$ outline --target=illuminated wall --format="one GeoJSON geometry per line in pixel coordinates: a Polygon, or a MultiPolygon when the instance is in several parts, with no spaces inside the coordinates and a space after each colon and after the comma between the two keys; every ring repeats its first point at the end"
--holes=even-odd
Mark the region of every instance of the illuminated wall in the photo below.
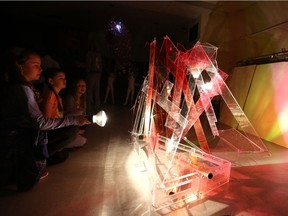
{"type": "MultiPolygon", "coordinates": [[[[270,64],[236,67],[230,75],[230,77],[227,81],[227,84],[241,107],[242,108],[261,138],[274,143],[288,148],[288,89],[288,62],[279,62],[270,64]]],[[[220,118],[220,122],[222,122],[233,127],[237,127],[236,121],[222,102],[220,118]]]]}
{"type": "Polygon", "coordinates": [[[210,16],[204,31],[200,40],[203,42],[207,42],[219,47],[218,56],[218,66],[224,71],[229,74],[237,64],[237,62],[250,58],[279,52],[285,47],[287,51],[288,37],[287,33],[288,19],[288,6],[287,1],[219,1],[216,8],[210,16]]]}

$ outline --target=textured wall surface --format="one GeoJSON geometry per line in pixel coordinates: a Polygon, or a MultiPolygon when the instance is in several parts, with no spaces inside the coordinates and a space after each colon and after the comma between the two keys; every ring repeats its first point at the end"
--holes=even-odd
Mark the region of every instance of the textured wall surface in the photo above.
{"type": "Polygon", "coordinates": [[[254,2],[251,1],[247,2],[218,2],[217,6],[211,14],[207,23],[201,40],[212,44],[219,47],[218,58],[219,67],[229,74],[238,62],[250,58],[269,54],[279,52],[285,47],[287,50],[288,38],[288,16],[287,12],[288,8],[288,2],[282,1],[260,1],[254,2]]]}

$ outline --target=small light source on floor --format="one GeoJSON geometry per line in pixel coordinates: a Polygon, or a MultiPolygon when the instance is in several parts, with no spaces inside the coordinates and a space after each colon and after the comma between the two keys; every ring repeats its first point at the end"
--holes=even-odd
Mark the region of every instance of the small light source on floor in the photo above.
{"type": "Polygon", "coordinates": [[[103,110],[99,112],[95,115],[93,115],[92,120],[92,122],[97,124],[98,125],[102,127],[104,127],[107,121],[107,117],[106,114],[103,110]]]}

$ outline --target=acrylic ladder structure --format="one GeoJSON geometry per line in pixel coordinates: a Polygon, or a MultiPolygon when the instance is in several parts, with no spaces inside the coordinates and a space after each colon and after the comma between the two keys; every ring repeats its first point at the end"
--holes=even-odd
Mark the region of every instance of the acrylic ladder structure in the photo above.
{"type": "Polygon", "coordinates": [[[198,42],[189,51],[179,44],[175,46],[167,35],[160,49],[156,47],[156,39],[150,43],[149,73],[144,82],[135,102],[132,135],[132,141],[137,152],[148,172],[153,197],[152,204],[157,210],[167,207],[178,207],[203,198],[210,192],[229,182],[231,166],[233,162],[226,159],[227,155],[235,155],[258,152],[268,152],[267,148],[259,137],[226,85],[224,81],[228,76],[218,68],[216,59],[217,55],[217,47],[211,45],[198,42]],[[218,130],[216,125],[217,119],[212,104],[212,98],[220,95],[241,127],[242,131],[230,129],[226,130],[218,130]],[[200,119],[203,113],[206,117],[212,136],[217,142],[210,147],[200,119]],[[197,142],[191,141],[187,138],[193,127],[197,142]],[[214,153],[224,156],[224,158],[214,155],[214,153]]]}

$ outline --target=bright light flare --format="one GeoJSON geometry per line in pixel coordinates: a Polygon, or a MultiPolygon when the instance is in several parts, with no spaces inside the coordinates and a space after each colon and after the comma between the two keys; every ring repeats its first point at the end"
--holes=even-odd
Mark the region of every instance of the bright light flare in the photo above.
{"type": "Polygon", "coordinates": [[[119,33],[121,33],[122,26],[120,24],[116,24],[116,26],[115,26],[119,33]]]}
{"type": "Polygon", "coordinates": [[[107,121],[107,116],[106,114],[103,110],[99,112],[95,115],[93,115],[92,120],[93,123],[95,123],[101,127],[104,127],[105,126],[107,121]]]}
{"type": "Polygon", "coordinates": [[[208,82],[204,84],[204,88],[207,90],[212,90],[213,84],[212,82],[208,82]]]}
{"type": "Polygon", "coordinates": [[[174,138],[172,137],[167,143],[166,153],[168,154],[169,153],[173,150],[174,146],[174,138]]]}
{"type": "Polygon", "coordinates": [[[109,31],[116,36],[123,36],[127,34],[128,32],[124,24],[122,23],[124,22],[118,21],[111,21],[109,24],[109,31]]]}

